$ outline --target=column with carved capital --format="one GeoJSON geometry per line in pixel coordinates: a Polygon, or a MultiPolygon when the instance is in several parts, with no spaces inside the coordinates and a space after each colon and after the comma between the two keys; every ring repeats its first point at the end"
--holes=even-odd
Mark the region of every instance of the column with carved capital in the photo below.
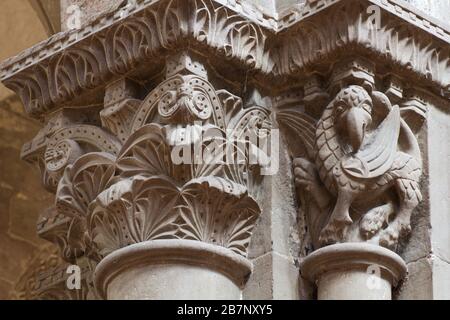
{"type": "MultiPolygon", "coordinates": [[[[77,298],[130,299],[287,299],[306,298],[331,299],[385,299],[421,296],[416,289],[425,277],[434,296],[437,281],[428,280],[446,273],[449,249],[444,219],[448,204],[440,179],[448,170],[445,139],[436,138],[446,125],[450,103],[450,30],[443,24],[398,0],[272,0],[264,1],[183,0],[115,1],[85,21],[80,28],[63,32],[0,65],[0,79],[20,96],[28,114],[44,123],[41,132],[23,148],[23,158],[41,169],[43,186],[55,194],[55,205],[44,213],[37,226],[40,236],[58,245],[64,262],[83,266],[83,289],[77,298]]],[[[51,285],[38,287],[55,295],[51,285]]],[[[63,3],[88,3],[80,0],[63,3]]]]}
{"type": "Polygon", "coordinates": [[[266,64],[261,45],[262,30],[253,27],[245,17],[236,16],[232,22],[227,20],[233,11],[212,1],[140,1],[124,3],[104,12],[95,20],[86,20],[81,29],[69,30],[23,54],[31,60],[35,52],[43,50],[32,66],[19,71],[20,75],[8,67],[17,63],[14,59],[8,60],[2,70],[2,80],[20,95],[29,114],[44,121],[45,125],[34,140],[23,147],[22,158],[41,169],[43,186],[55,195],[55,206],[43,213],[38,225],[38,234],[60,247],[61,256],[67,263],[88,265],[83,270],[84,298],[121,299],[241,299],[241,292],[252,271],[252,263],[247,257],[247,251],[254,226],[261,212],[259,196],[268,154],[259,147],[267,144],[271,129],[269,109],[249,104],[231,92],[242,93],[242,83],[236,82],[246,72],[227,61],[228,67],[218,59],[210,63],[208,56],[217,52],[228,61],[235,59],[247,59],[246,64],[260,67],[266,64]],[[238,73],[228,79],[223,76],[231,69],[238,73]],[[209,14],[217,15],[213,20],[204,20],[209,14]],[[196,42],[198,51],[190,49],[196,42]]]}
{"type": "Polygon", "coordinates": [[[390,81],[395,78],[390,75],[383,82],[377,82],[377,65],[362,56],[355,56],[334,64],[327,75],[312,74],[305,86],[304,112],[290,108],[282,109],[278,114],[279,123],[287,129],[297,132],[303,148],[298,149],[298,140],[292,142],[294,151],[301,150],[294,162],[294,171],[298,194],[307,222],[313,246],[316,250],[305,258],[301,265],[302,276],[317,285],[318,299],[391,299],[392,291],[407,274],[406,262],[394,252],[398,247],[399,241],[411,231],[411,218],[413,211],[422,200],[420,185],[422,170],[422,157],[416,134],[421,129],[426,111],[426,104],[418,100],[412,101],[400,88],[400,95],[390,81]],[[324,77],[328,77],[327,87],[323,87],[324,77]]]}
{"type": "MultiPolygon", "coordinates": [[[[106,97],[114,99],[119,96],[118,102],[106,103],[101,115],[103,123],[124,142],[116,158],[111,160],[104,154],[91,154],[79,159],[67,174],[67,187],[61,187],[56,197],[66,204],[72,200],[74,179],[86,175],[86,168],[103,183],[86,217],[88,233],[97,252],[103,259],[97,267],[95,275],[96,287],[107,298],[228,299],[240,299],[240,291],[251,271],[251,263],[246,258],[246,251],[253,227],[261,210],[253,195],[256,190],[252,183],[261,179],[257,166],[250,163],[247,157],[251,146],[238,145],[243,136],[267,129],[268,112],[260,107],[240,110],[240,99],[224,90],[218,91],[210,84],[204,67],[184,53],[168,59],[164,80],[138,103],[122,99],[124,83],[120,81],[107,89],[106,97]],[[251,126],[255,121],[262,127],[251,126]]],[[[64,210],[71,211],[70,205],[64,210]]]]}
{"type": "Polygon", "coordinates": [[[69,234],[71,253],[82,252],[98,263],[94,275],[95,286],[101,298],[116,299],[239,299],[241,290],[251,272],[252,265],[246,258],[246,251],[260,208],[255,199],[261,179],[260,166],[249,158],[258,144],[245,141],[246,137],[262,137],[270,131],[268,111],[260,107],[251,107],[243,110],[241,99],[224,90],[216,90],[208,80],[207,72],[202,64],[196,61],[186,51],[167,58],[162,82],[151,90],[140,95],[138,84],[125,78],[113,82],[106,88],[104,106],[99,112],[99,125],[67,124],[55,132],[47,146],[44,163],[47,181],[58,181],[56,193],[56,214],[70,219],[69,234]]]}

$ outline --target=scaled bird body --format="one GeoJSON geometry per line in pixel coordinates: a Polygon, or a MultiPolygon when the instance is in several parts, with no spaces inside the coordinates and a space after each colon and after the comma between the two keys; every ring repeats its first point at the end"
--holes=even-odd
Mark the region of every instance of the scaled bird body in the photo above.
{"type": "Polygon", "coordinates": [[[398,202],[389,201],[367,212],[360,222],[360,230],[367,239],[380,232],[379,243],[387,247],[393,247],[401,234],[409,231],[411,212],[421,200],[419,185],[422,168],[419,148],[416,139],[406,123],[401,118],[398,106],[392,107],[387,97],[379,92],[374,92],[371,97],[366,90],[359,86],[350,86],[339,93],[336,97],[325,109],[319,121],[313,125],[303,121],[302,127],[310,130],[304,130],[305,145],[313,147],[308,152],[310,159],[295,159],[295,169],[296,183],[311,190],[316,190],[316,198],[321,197],[323,203],[323,195],[317,194],[328,192],[335,201],[331,201],[328,220],[320,235],[322,245],[344,241],[347,229],[353,222],[349,210],[354,205],[368,203],[373,199],[379,197],[388,190],[395,190],[398,202]],[[388,114],[376,128],[372,128],[372,117],[375,112],[388,114]],[[321,190],[317,185],[321,185],[326,190],[321,190]],[[391,217],[395,212],[395,216],[391,222],[391,217]],[[402,143],[398,143],[401,137],[402,143]]]}

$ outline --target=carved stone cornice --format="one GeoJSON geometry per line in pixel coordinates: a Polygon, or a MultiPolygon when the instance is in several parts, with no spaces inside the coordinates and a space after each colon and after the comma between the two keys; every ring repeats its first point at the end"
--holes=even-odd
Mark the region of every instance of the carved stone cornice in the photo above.
{"type": "Polygon", "coordinates": [[[447,96],[450,83],[449,68],[450,33],[445,26],[416,12],[410,7],[398,1],[360,0],[326,0],[309,1],[276,17],[268,17],[239,2],[204,0],[187,1],[173,0],[141,1],[134,6],[122,7],[113,12],[107,13],[81,29],[59,34],[14,58],[2,63],[0,79],[9,87],[19,93],[29,114],[37,116],[78,100],[86,93],[90,94],[105,87],[110,81],[133,71],[136,65],[144,63],[148,68],[157,67],[150,61],[157,56],[161,58],[171,51],[185,47],[194,47],[198,50],[208,52],[212,47],[218,56],[239,62],[246,69],[255,71],[269,78],[285,75],[298,75],[300,71],[304,72],[325,59],[337,59],[350,48],[370,54],[406,74],[421,78],[428,85],[435,85],[435,94],[447,96]],[[381,8],[381,26],[373,26],[367,7],[374,4],[381,8]]]}
{"type": "MultiPolygon", "coordinates": [[[[422,151],[416,137],[425,122],[431,99],[447,103],[450,96],[450,33],[445,27],[395,0],[310,0],[285,12],[268,16],[241,1],[209,0],[138,0],[134,6],[128,5],[107,13],[80,29],[59,34],[2,65],[0,79],[20,96],[29,115],[42,119],[46,126],[23,148],[21,157],[40,168],[44,187],[56,195],[55,207],[44,216],[38,227],[42,237],[58,245],[67,263],[86,258],[92,269],[99,263],[97,283],[103,297],[124,298],[137,287],[141,291],[133,297],[161,297],[145,281],[153,277],[166,287],[176,284],[180,268],[185,267],[202,279],[210,279],[210,270],[219,284],[229,288],[229,297],[238,297],[251,269],[246,253],[260,212],[264,172],[278,154],[273,144],[277,125],[285,134],[288,150],[294,159],[294,174],[300,210],[305,217],[314,250],[334,244],[352,252],[347,242],[381,246],[396,251],[399,242],[409,233],[411,214],[421,201],[422,151]],[[217,263],[222,259],[238,269],[236,273],[227,273],[217,263]],[[367,10],[372,4],[380,8],[380,21],[373,18],[367,10]],[[167,257],[167,273],[159,268],[161,255],[167,257]],[[115,268],[115,258],[136,269],[115,268]],[[202,260],[218,254],[221,258],[206,264],[202,260]],[[155,254],[147,259],[145,252],[155,254]]],[[[191,284],[190,274],[180,280],[191,284]]],[[[200,298],[208,296],[199,286],[200,298]]]]}

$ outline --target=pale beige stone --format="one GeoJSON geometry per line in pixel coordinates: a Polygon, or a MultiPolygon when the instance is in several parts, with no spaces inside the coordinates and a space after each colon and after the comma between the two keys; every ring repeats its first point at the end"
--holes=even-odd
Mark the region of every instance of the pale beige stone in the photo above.
{"type": "Polygon", "coordinates": [[[244,258],[223,248],[186,240],[159,240],[139,243],[119,250],[106,257],[97,267],[95,274],[96,287],[101,297],[105,297],[110,300],[139,300],[143,299],[156,300],[180,300],[237,300],[241,299],[241,289],[251,271],[251,263],[244,258]]]}
{"type": "Polygon", "coordinates": [[[345,244],[336,244],[317,250],[306,258],[302,263],[301,269],[302,275],[311,281],[316,283],[318,288],[318,293],[317,295],[319,300],[391,300],[392,296],[392,287],[394,287],[406,276],[407,270],[406,265],[400,256],[384,248],[368,244],[347,243],[345,244]]]}
{"type": "MultiPolygon", "coordinates": [[[[418,284],[426,287],[422,296],[435,298],[446,297],[448,251],[447,198],[448,181],[441,182],[448,169],[445,140],[438,137],[445,131],[450,95],[450,30],[446,23],[423,13],[413,6],[397,0],[376,1],[316,0],[301,1],[281,0],[201,0],[109,1],[62,0],[60,6],[62,32],[0,64],[0,80],[21,98],[27,114],[43,122],[42,129],[22,149],[22,158],[40,169],[42,186],[55,196],[55,203],[38,219],[38,236],[58,245],[60,252],[56,268],[41,275],[28,270],[30,282],[44,279],[36,291],[21,287],[21,296],[72,299],[203,299],[288,299],[311,298],[316,284],[319,299],[382,299],[419,297],[418,284]],[[239,146],[231,154],[233,161],[201,162],[202,158],[189,158],[189,153],[200,154],[231,141],[239,146]],[[71,263],[82,264],[83,290],[73,293],[65,290],[60,272],[71,263]],[[280,128],[282,141],[276,141],[266,153],[277,170],[267,177],[264,158],[250,159],[263,147],[250,138],[277,139],[280,128]],[[367,288],[372,276],[367,270],[374,265],[382,268],[377,289],[367,288]],[[72,17],[67,9],[74,5],[82,14],[79,26],[69,27],[72,17]],[[406,261],[411,273],[406,279],[406,261]],[[216,134],[205,139],[212,129],[216,134]]],[[[0,199],[15,199],[0,208],[15,208],[20,218],[32,199],[15,192],[16,184],[6,171],[0,199]]],[[[43,32],[54,32],[54,7],[32,7],[43,22],[43,32]]],[[[30,225],[0,217],[12,225],[11,232],[23,237],[30,225]]],[[[4,142],[15,146],[20,139],[11,135],[4,142]]],[[[27,132],[19,120],[14,126],[17,132],[27,132]]],[[[0,284],[8,288],[12,281],[8,279],[0,284]]],[[[48,260],[39,262],[48,270],[48,260]]]]}

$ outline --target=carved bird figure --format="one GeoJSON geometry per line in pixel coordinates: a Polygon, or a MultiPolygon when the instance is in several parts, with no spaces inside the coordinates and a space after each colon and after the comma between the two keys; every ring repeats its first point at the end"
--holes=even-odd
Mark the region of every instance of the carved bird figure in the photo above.
{"type": "Polygon", "coordinates": [[[352,206],[364,205],[390,191],[398,201],[389,200],[384,204],[370,210],[360,219],[360,231],[368,239],[379,233],[379,244],[392,248],[397,242],[400,235],[409,232],[411,214],[422,198],[419,188],[419,182],[422,170],[420,149],[413,133],[401,117],[398,106],[392,106],[389,100],[383,93],[374,91],[371,96],[363,87],[354,85],[341,90],[334,99],[325,109],[320,119],[316,122],[306,115],[296,121],[296,128],[302,132],[301,138],[308,149],[309,159],[299,158],[294,161],[296,184],[311,192],[318,202],[326,203],[326,199],[330,199],[327,223],[322,229],[319,240],[322,245],[344,241],[347,228],[354,223],[349,211],[352,206]],[[379,124],[372,123],[374,114],[387,114],[379,124]]]}

